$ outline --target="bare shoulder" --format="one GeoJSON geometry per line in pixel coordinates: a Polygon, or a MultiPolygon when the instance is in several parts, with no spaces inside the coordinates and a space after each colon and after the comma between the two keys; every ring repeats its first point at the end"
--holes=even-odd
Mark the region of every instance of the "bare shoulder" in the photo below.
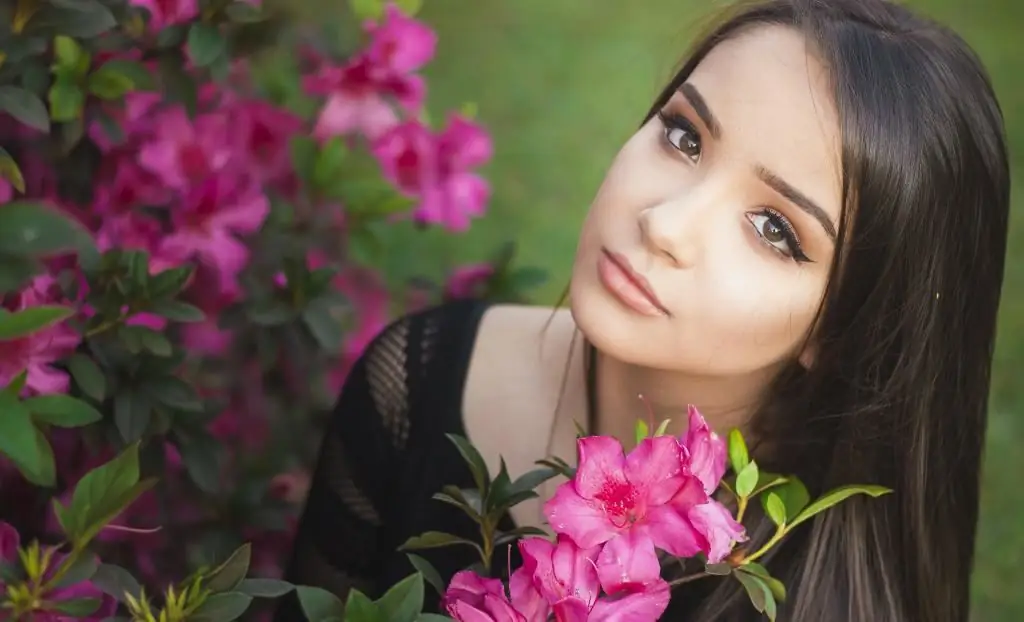
{"type": "Polygon", "coordinates": [[[546,307],[514,305],[497,305],[488,309],[482,318],[467,374],[463,398],[463,413],[467,434],[481,452],[494,473],[502,456],[513,476],[534,468],[533,462],[545,456],[557,414],[573,407],[571,403],[581,381],[580,339],[575,337],[576,327],[569,310],[546,307]]]}

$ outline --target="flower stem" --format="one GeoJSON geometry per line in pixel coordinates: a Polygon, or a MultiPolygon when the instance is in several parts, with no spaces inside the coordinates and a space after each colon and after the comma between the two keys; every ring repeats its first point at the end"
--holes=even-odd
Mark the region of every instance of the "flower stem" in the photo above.
{"type": "Polygon", "coordinates": [[[673,580],[669,582],[669,586],[672,587],[707,577],[715,576],[711,574],[706,572],[702,572],[684,576],[673,580]]]}
{"type": "Polygon", "coordinates": [[[773,537],[754,553],[744,558],[742,563],[746,563],[754,561],[762,556],[766,553],[786,535],[787,531],[784,525],[779,527],[773,537]]]}
{"type": "Polygon", "coordinates": [[[743,519],[747,506],[749,498],[747,497],[737,495],[738,501],[738,508],[736,516],[736,522],[742,524],[743,519]]]}

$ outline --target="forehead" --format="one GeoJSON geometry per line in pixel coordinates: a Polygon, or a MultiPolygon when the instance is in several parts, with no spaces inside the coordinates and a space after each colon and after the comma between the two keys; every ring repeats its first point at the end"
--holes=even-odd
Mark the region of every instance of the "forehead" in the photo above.
{"type": "Polygon", "coordinates": [[[841,150],[839,125],[827,69],[816,57],[802,35],[791,28],[780,26],[759,26],[750,29],[716,46],[697,66],[687,81],[698,88],[722,128],[723,153],[767,168],[806,194],[824,208],[834,219],[838,219],[841,196],[840,156],[841,150]]]}

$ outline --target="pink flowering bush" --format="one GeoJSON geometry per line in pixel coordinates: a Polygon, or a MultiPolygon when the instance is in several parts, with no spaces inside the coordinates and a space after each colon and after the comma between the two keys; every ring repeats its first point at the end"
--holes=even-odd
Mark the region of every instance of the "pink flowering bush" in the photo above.
{"type": "Polygon", "coordinates": [[[489,134],[471,115],[450,112],[436,128],[426,121],[427,84],[419,72],[432,58],[439,41],[431,28],[414,17],[416,2],[354,1],[364,33],[348,55],[326,53],[268,0],[19,0],[0,7],[0,531],[2,538],[0,620],[102,619],[116,614],[136,620],[229,620],[258,614],[252,599],[278,596],[294,588],[275,580],[288,550],[311,459],[345,374],[368,343],[396,314],[448,298],[470,296],[519,301],[544,275],[515,265],[511,245],[467,267],[450,266],[426,256],[413,240],[425,228],[460,234],[486,213],[490,189],[480,170],[494,152],[489,134]],[[381,266],[397,257],[426,270],[414,279],[381,266]]]}

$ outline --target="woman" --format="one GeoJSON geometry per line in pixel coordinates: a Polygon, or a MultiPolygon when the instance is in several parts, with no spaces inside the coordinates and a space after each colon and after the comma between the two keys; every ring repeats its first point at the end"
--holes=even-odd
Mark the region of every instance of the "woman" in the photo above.
{"type": "MultiPolygon", "coordinates": [[[[991,358],[1007,234],[1009,176],[1000,111],[980,62],[956,35],[884,0],[764,0],[735,10],[697,46],[612,163],[582,228],[570,289],[571,311],[454,303],[402,318],[377,337],[348,379],[323,448],[287,578],[344,593],[353,584],[374,596],[413,570],[397,547],[409,536],[435,529],[474,538],[474,526],[455,509],[430,499],[446,484],[470,487],[472,479],[445,433],[467,434],[495,471],[501,454],[515,477],[549,454],[574,458],[574,420],[587,423],[588,433],[630,438],[643,393],[658,419],[672,417],[682,432],[686,404],[694,403],[720,433],[739,426],[753,442],[756,458],[771,471],[797,474],[815,491],[847,483],[875,483],[897,491],[882,499],[852,499],[791,536],[765,563],[791,590],[780,616],[786,620],[948,622],[967,620],[991,358]]],[[[664,620],[758,620],[735,580],[708,579],[679,586],[664,620]]],[[[503,525],[540,525],[540,506],[558,482],[548,482],[539,499],[516,507],[503,525]]],[[[428,558],[447,575],[472,562],[472,552],[455,548],[430,551],[428,558]]],[[[772,526],[755,516],[746,525],[755,543],[767,540],[772,526]]],[[[302,620],[291,602],[278,619],[302,620]]]]}

